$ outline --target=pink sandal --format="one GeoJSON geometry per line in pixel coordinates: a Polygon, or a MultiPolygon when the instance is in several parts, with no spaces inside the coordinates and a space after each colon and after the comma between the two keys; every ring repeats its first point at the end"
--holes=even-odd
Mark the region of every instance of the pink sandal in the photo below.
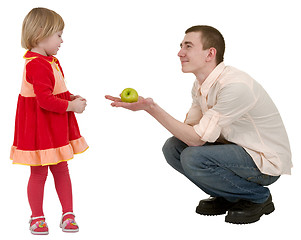
{"type": "Polygon", "coordinates": [[[74,219],[68,218],[64,221],[63,220],[63,219],[65,216],[70,214],[74,216],[75,217],[74,213],[70,212],[65,213],[63,216],[62,216],[60,224],[60,228],[62,228],[62,231],[65,232],[78,232],[79,230],[79,228],[77,224],[74,219]]]}
{"type": "Polygon", "coordinates": [[[43,216],[38,216],[40,217],[35,217],[31,218],[29,222],[30,224],[29,230],[30,230],[32,234],[37,235],[48,235],[49,233],[47,223],[45,222],[45,217],[43,216]],[[37,221],[33,224],[31,226],[32,221],[38,219],[44,219],[44,220],[37,221]]]}

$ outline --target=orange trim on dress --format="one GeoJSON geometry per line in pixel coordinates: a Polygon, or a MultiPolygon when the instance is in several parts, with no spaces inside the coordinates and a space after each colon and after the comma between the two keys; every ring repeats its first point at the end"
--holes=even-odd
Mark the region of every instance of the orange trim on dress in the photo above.
{"type": "Polygon", "coordinates": [[[54,148],[45,150],[27,151],[18,149],[12,145],[10,158],[13,160],[13,164],[17,164],[33,166],[39,166],[54,165],[59,163],[63,161],[67,161],[73,158],[74,154],[78,154],[83,152],[87,150],[88,146],[84,138],[82,137],[72,141],[67,145],[58,148],[54,148]]]}
{"type": "Polygon", "coordinates": [[[36,96],[34,92],[33,85],[31,83],[27,82],[26,77],[26,66],[30,61],[34,59],[35,58],[30,58],[32,59],[26,59],[25,64],[24,70],[23,73],[23,77],[21,89],[21,93],[20,91],[21,96],[28,97],[34,97],[36,96]]]}
{"type": "MultiPolygon", "coordinates": [[[[55,59],[54,58],[52,62],[45,60],[50,63],[52,68],[55,80],[55,83],[53,91],[53,95],[55,95],[68,91],[66,85],[65,86],[65,81],[62,73],[57,65],[55,61],[55,59]]],[[[24,97],[36,97],[36,95],[34,92],[33,85],[26,80],[26,65],[31,61],[37,57],[26,58],[25,56],[23,57],[26,59],[25,64],[23,75],[22,85],[20,94],[24,97]]]]}

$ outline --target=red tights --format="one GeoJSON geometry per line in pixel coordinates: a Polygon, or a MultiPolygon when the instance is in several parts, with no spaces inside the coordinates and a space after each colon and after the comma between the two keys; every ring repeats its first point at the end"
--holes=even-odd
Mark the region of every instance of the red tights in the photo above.
{"type": "MultiPolygon", "coordinates": [[[[29,179],[28,186],[28,198],[29,202],[32,212],[32,217],[44,216],[43,208],[44,186],[47,178],[48,172],[48,166],[31,166],[31,175],[29,179]]],[[[73,212],[72,191],[72,187],[67,162],[61,162],[60,164],[54,165],[49,166],[50,170],[52,173],[54,178],[55,186],[58,196],[62,206],[63,213],[69,212],[73,212]]]]}

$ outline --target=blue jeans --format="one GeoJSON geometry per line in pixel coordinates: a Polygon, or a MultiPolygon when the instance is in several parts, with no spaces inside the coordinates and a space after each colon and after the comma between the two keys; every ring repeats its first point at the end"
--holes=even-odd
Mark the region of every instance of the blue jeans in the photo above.
{"type": "Polygon", "coordinates": [[[206,193],[214,197],[222,197],[231,202],[236,202],[243,199],[257,203],[263,203],[268,199],[270,192],[268,188],[264,186],[274,183],[280,176],[272,176],[261,173],[255,164],[250,155],[246,152],[244,148],[232,143],[228,144],[210,143],[197,147],[190,147],[175,137],[172,137],[168,139],[163,147],[163,152],[167,161],[172,167],[185,176],[202,190],[206,193]]]}

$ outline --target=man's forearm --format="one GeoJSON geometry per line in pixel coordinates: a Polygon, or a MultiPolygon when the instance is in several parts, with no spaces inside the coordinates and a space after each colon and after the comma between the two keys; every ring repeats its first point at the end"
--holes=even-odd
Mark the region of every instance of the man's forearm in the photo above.
{"type": "Polygon", "coordinates": [[[146,111],[152,116],[162,125],[177,138],[184,142],[185,143],[189,146],[200,146],[204,144],[205,142],[201,140],[200,136],[196,133],[192,126],[190,126],[184,123],[177,120],[170,115],[165,111],[158,105],[156,103],[152,103],[146,111]]]}

